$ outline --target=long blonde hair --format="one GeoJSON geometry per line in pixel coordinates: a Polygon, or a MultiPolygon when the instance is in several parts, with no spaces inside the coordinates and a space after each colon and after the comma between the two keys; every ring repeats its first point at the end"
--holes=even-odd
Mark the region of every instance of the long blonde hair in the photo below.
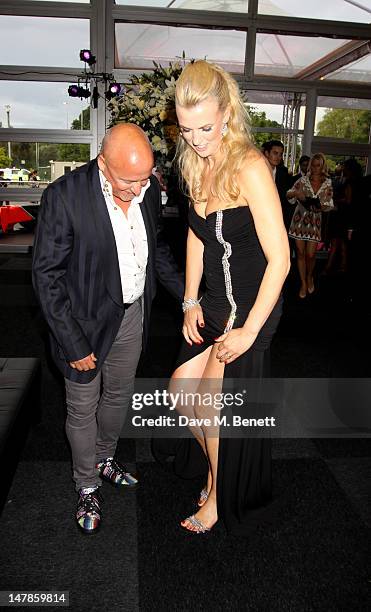
{"type": "MultiPolygon", "coordinates": [[[[176,105],[186,108],[191,108],[212,96],[217,102],[219,110],[224,112],[230,104],[230,113],[227,132],[221,140],[221,150],[222,154],[214,173],[215,178],[212,183],[211,190],[212,195],[223,201],[230,202],[235,202],[239,196],[240,190],[238,186],[237,177],[248,151],[255,148],[251,140],[248,112],[242,100],[237,83],[225,70],[218,66],[203,60],[199,60],[186,65],[177,81],[175,93],[176,105]]],[[[202,178],[207,161],[203,159],[179,136],[177,141],[176,160],[182,176],[188,187],[190,197],[193,202],[201,202],[202,178]]]]}

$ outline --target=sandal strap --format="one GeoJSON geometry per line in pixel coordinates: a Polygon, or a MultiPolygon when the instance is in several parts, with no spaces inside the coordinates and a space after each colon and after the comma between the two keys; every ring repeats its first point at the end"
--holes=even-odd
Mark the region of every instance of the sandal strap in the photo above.
{"type": "Polygon", "coordinates": [[[204,532],[210,531],[210,528],[206,527],[200,520],[195,517],[195,515],[190,515],[192,516],[187,517],[187,519],[197,530],[197,532],[206,533],[204,532]]]}
{"type": "Polygon", "coordinates": [[[200,501],[207,501],[209,495],[206,488],[203,488],[200,493],[199,498],[200,501]]]}

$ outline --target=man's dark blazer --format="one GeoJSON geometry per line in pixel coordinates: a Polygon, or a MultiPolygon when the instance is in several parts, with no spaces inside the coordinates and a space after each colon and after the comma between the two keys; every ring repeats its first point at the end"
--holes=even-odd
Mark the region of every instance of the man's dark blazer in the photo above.
{"type": "MultiPolygon", "coordinates": [[[[43,193],[35,238],[33,253],[33,282],[42,310],[51,332],[51,352],[56,365],[66,378],[77,382],[86,383],[94,378],[105,360],[119,329],[125,311],[116,245],[113,231],[106,203],[102,193],[97,159],[54,181],[43,193]],[[84,358],[93,352],[97,358],[96,369],[78,373],[68,362],[84,358]]],[[[160,188],[156,177],[150,176],[151,183],[140,206],[146,230],[148,243],[148,256],[143,303],[143,347],[147,339],[151,304],[156,291],[156,275],[176,299],[181,300],[184,292],[183,280],[175,265],[169,249],[160,237],[160,188]]]]}
{"type": "Polygon", "coordinates": [[[294,209],[289,203],[286,196],[287,192],[291,186],[290,181],[290,175],[288,174],[288,170],[286,166],[281,165],[276,168],[275,182],[281,203],[283,215],[285,226],[288,230],[294,209]]]}

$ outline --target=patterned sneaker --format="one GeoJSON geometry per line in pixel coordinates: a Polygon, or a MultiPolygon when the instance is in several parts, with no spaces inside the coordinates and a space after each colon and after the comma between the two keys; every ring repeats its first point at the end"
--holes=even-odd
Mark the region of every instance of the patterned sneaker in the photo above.
{"type": "Polygon", "coordinates": [[[101,522],[101,514],[100,503],[103,499],[97,487],[86,487],[79,490],[79,498],[77,507],[76,518],[79,528],[86,534],[91,534],[97,531],[101,522]]]}
{"type": "Polygon", "coordinates": [[[136,478],[126,471],[125,467],[113,458],[113,457],[109,457],[104,460],[96,464],[97,469],[100,477],[114,486],[119,488],[122,486],[127,486],[131,487],[135,486],[139,482],[136,478]]]}

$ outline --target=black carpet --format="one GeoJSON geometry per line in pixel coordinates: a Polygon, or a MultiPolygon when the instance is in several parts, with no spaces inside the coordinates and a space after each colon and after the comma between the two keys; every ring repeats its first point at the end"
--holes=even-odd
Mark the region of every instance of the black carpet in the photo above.
{"type": "Polygon", "coordinates": [[[228,537],[221,525],[205,536],[184,532],[179,525],[180,520],[194,511],[195,506],[193,502],[203,483],[180,482],[175,478],[164,474],[158,466],[151,464],[141,464],[142,485],[138,493],[138,539],[139,557],[149,561],[142,567],[139,576],[141,610],[153,610],[154,599],[167,610],[173,609],[176,594],[177,610],[270,610],[361,610],[362,601],[366,602],[370,587],[367,570],[369,545],[367,528],[360,523],[359,517],[323,461],[319,459],[298,459],[294,460],[274,460],[275,503],[279,506],[276,524],[270,527],[261,527],[248,539],[228,537]]]}
{"type": "MultiPolygon", "coordinates": [[[[0,522],[1,554],[0,589],[37,590],[69,590],[71,610],[77,611],[123,611],[242,610],[258,612],[361,611],[371,609],[371,571],[369,564],[371,514],[370,489],[371,457],[369,439],[273,440],[273,455],[275,522],[260,526],[246,540],[228,536],[220,523],[206,536],[185,533],[179,525],[180,520],[194,511],[194,500],[203,484],[199,481],[182,481],[153,462],[148,440],[120,440],[118,456],[141,474],[138,490],[119,493],[106,484],[102,487],[104,519],[100,533],[88,538],[78,532],[73,520],[76,498],[71,477],[70,456],[64,433],[65,412],[63,386],[48,357],[46,328],[35,301],[30,283],[30,258],[23,256],[0,256],[0,356],[41,357],[43,369],[42,400],[42,422],[31,431],[17,470],[0,522]]],[[[346,287],[338,278],[322,281],[317,295],[301,304],[295,297],[295,278],[293,274],[287,285],[284,315],[272,347],[272,372],[274,376],[297,377],[370,377],[371,363],[369,356],[371,326],[354,309],[348,298],[346,287]]],[[[149,351],[140,366],[139,375],[166,377],[171,371],[179,342],[180,317],[169,297],[160,290],[154,306],[149,351]]]]}

